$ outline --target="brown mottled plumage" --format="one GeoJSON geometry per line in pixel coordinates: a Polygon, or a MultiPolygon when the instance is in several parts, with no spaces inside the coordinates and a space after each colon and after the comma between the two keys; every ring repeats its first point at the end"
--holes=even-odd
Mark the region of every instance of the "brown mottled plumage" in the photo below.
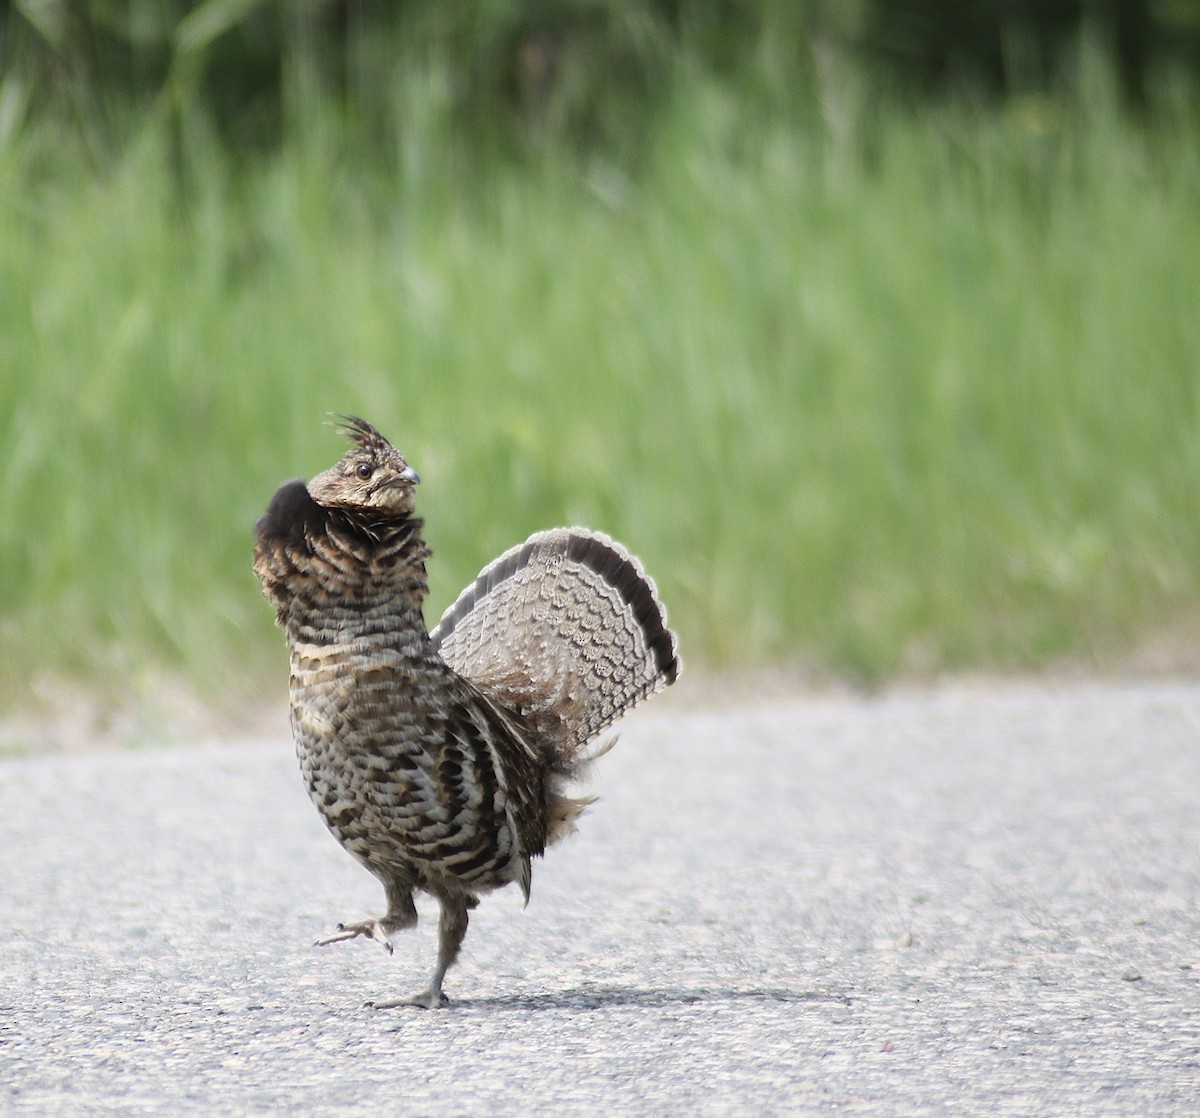
{"type": "Polygon", "coordinates": [[[427,590],[422,522],[412,515],[417,474],[383,436],[361,419],[345,416],[344,429],[355,445],[337,464],[305,485],[296,479],[281,486],[256,528],[254,568],[290,644],[292,733],[310,795],[335,838],[385,885],[387,914],[340,926],[320,944],[367,935],[391,950],[390,934],[416,924],[415,890],[433,895],[441,906],[438,961],[428,990],[392,1005],[444,1006],[443,977],[456,958],[479,894],[517,881],[529,900],[531,858],[574,829],[574,820],[591,799],[568,796],[568,784],[603,748],[588,753],[587,744],[640,700],[672,683],[681,669],[675,642],[653,584],[634,557],[604,535],[577,528],[540,532],[487,566],[429,634],[421,610],[427,590]]]}

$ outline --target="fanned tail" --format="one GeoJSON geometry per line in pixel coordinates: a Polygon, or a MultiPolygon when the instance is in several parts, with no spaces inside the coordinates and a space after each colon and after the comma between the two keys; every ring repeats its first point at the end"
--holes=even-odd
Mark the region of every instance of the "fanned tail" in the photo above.
{"type": "Polygon", "coordinates": [[[642,700],[672,684],[682,670],[676,641],[654,583],[634,556],[607,536],[581,528],[563,528],[537,533],[484,568],[446,612],[430,636],[446,663],[494,700],[519,713],[543,741],[551,745],[559,769],[569,771],[583,761],[582,748],[642,700]]]}

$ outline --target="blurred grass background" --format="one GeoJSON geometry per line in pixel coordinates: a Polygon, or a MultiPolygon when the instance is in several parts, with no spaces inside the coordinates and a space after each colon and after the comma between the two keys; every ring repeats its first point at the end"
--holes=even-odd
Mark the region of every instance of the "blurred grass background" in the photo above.
{"type": "Polygon", "coordinates": [[[1104,666],[1158,627],[1198,613],[1200,536],[1200,96],[1188,65],[1157,63],[1130,77],[1094,25],[1081,27],[1044,66],[1017,48],[998,85],[977,65],[964,85],[927,66],[907,84],[816,4],[768,5],[730,50],[705,47],[704,24],[655,23],[656,5],[544,5],[588,16],[547,30],[500,4],[464,26],[437,4],[395,25],[369,5],[335,34],[317,17],[352,6],[300,4],[310,17],[267,35],[278,6],[243,2],[129,7],[166,14],[137,40],[52,22],[64,4],[14,4],[1,13],[9,46],[0,93],[0,715],[54,702],[55,681],[74,680],[113,701],[143,701],[171,677],[218,711],[281,689],[286,657],[249,568],[252,525],[283,478],[316,474],[343,452],[327,412],[361,413],[391,437],[423,475],[419,501],[432,548],[430,624],[482,564],[538,527],[583,522],[625,540],[658,580],[692,670],[749,671],[774,663],[875,684],[904,674],[1041,667],[1068,656],[1104,666]],[[106,55],[147,59],[137,83],[106,79],[106,55]],[[267,79],[244,61],[258,34],[278,46],[267,79]]]}

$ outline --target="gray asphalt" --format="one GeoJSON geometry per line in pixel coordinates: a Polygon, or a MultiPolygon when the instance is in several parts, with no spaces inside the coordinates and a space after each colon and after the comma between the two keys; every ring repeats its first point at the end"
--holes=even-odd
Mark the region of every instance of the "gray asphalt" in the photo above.
{"type": "Polygon", "coordinates": [[[369,1010],[366,1001],[417,990],[433,962],[435,921],[398,937],[393,958],[368,941],[313,947],[338,921],[381,910],[381,890],[333,843],[305,798],[288,740],[0,761],[0,1114],[144,1113],[623,1114],[1186,1114],[1200,1109],[1200,687],[1159,685],[958,688],[873,699],[826,699],[708,714],[665,705],[631,718],[592,783],[600,797],[577,835],[536,864],[529,909],[514,889],[483,900],[448,985],[451,1011],[369,1010]]]}

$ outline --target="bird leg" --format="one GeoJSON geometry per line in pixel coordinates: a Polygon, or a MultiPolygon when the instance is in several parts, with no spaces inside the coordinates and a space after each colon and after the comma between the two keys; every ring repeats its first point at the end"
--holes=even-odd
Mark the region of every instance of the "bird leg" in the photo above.
{"type": "Polygon", "coordinates": [[[318,947],[362,936],[369,937],[382,946],[391,954],[394,948],[389,937],[395,932],[415,925],[418,920],[411,887],[384,883],[389,910],[382,919],[371,917],[351,923],[339,923],[334,933],[315,942],[318,947]]]}
{"type": "Polygon", "coordinates": [[[442,896],[438,898],[442,910],[439,925],[439,948],[437,965],[428,988],[407,998],[370,1003],[375,1009],[385,1009],[409,1006],[431,1009],[448,1007],[450,1001],[442,991],[443,980],[448,969],[456,960],[468,926],[468,909],[475,906],[475,898],[460,896],[442,896]]]}
{"type": "Polygon", "coordinates": [[[316,941],[315,946],[325,946],[337,942],[363,936],[373,939],[387,950],[390,955],[393,951],[393,946],[385,929],[385,922],[375,917],[368,917],[362,920],[350,923],[339,923],[334,933],[316,941]]]}

